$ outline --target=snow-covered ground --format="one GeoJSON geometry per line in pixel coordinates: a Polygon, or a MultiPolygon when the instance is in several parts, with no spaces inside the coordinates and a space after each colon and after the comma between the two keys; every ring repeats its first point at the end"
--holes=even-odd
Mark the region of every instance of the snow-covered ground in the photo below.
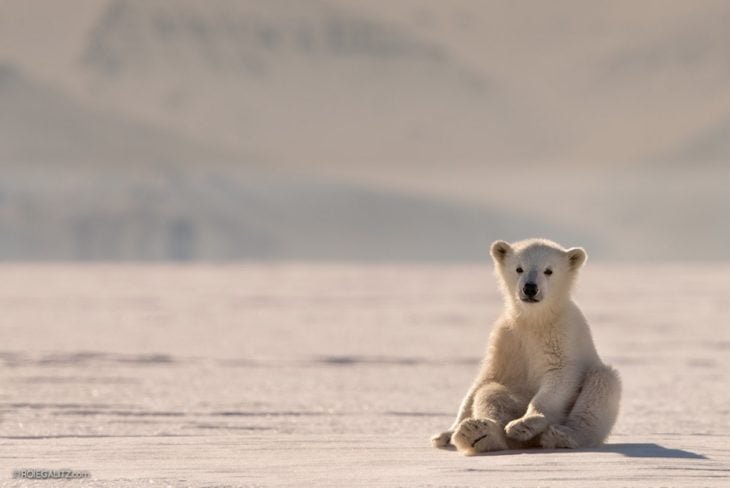
{"type": "Polygon", "coordinates": [[[3,265],[0,270],[0,486],[52,486],[54,482],[11,479],[14,468],[67,468],[90,471],[92,478],[63,486],[397,486],[727,486],[730,481],[729,354],[730,266],[712,264],[674,265],[613,265],[589,262],[578,286],[578,299],[591,322],[598,349],[623,374],[624,398],[620,419],[608,444],[599,450],[508,452],[471,458],[429,447],[429,435],[447,427],[480,359],[491,323],[502,305],[489,266],[429,266],[281,265],[191,266],[3,265]]]}

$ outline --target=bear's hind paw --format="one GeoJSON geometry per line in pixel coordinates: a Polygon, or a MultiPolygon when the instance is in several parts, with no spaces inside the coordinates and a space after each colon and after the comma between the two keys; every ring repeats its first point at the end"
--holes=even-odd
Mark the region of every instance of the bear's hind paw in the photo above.
{"type": "Polygon", "coordinates": [[[488,419],[466,419],[460,423],[452,436],[451,441],[461,453],[468,455],[472,455],[483,452],[502,450],[507,449],[507,445],[502,429],[494,420],[488,419]]]}

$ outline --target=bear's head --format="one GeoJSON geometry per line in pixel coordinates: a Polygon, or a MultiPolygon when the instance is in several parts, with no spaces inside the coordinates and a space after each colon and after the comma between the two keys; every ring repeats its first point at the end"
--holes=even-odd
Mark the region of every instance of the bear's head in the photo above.
{"type": "Polygon", "coordinates": [[[539,310],[547,306],[554,308],[559,306],[569,299],[572,285],[580,268],[588,258],[585,250],[579,247],[566,249],[552,241],[541,239],[529,239],[510,244],[504,241],[495,241],[491,247],[491,254],[495,263],[496,273],[506,299],[514,308],[530,312],[539,310]]]}

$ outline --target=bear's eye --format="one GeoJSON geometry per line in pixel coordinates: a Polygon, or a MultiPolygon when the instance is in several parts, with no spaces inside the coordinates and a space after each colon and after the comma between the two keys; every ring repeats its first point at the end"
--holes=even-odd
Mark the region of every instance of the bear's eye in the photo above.
{"type": "Polygon", "coordinates": [[[544,271],[544,274],[548,276],[549,276],[553,274],[553,271],[549,268],[544,271]]]}
{"type": "Polygon", "coordinates": [[[520,274],[524,272],[522,271],[524,271],[522,267],[517,267],[516,270],[517,273],[520,274]]]}

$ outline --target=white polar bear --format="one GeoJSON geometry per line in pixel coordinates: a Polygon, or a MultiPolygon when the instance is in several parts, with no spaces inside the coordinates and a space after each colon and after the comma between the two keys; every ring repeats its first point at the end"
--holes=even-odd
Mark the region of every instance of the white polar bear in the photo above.
{"type": "Polygon", "coordinates": [[[476,379],[462,402],[456,419],[449,430],[432,437],[434,447],[444,447],[451,442],[462,453],[469,455],[481,452],[532,447],[557,448],[591,447],[601,444],[609,434],[618,414],[621,388],[619,377],[611,367],[603,364],[596,351],[586,319],[571,298],[570,293],[578,271],[588,256],[582,248],[565,249],[553,242],[541,239],[531,239],[512,244],[502,241],[494,242],[491,248],[496,274],[505,298],[505,310],[495,325],[489,339],[487,356],[476,379]]]}

